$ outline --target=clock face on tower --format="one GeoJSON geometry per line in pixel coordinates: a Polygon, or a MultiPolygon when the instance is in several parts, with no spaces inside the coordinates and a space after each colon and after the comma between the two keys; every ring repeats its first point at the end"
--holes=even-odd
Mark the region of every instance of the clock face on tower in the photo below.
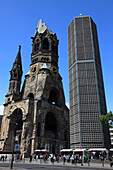
{"type": "Polygon", "coordinates": [[[35,65],[34,65],[30,67],[30,74],[35,74],[37,70],[37,66],[35,65]]]}

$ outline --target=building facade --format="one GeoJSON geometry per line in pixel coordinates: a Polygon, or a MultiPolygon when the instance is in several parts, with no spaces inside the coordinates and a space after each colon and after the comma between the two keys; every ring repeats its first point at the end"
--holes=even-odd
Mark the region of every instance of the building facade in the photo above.
{"type": "Polygon", "coordinates": [[[113,147],[113,128],[109,128],[110,134],[111,144],[112,149],[113,147]]]}
{"type": "Polygon", "coordinates": [[[59,73],[58,68],[58,46],[59,42],[57,38],[56,34],[49,30],[47,26],[40,20],[37,26],[35,34],[32,38],[32,49],[30,70],[26,76],[21,91],[20,90],[21,82],[21,78],[23,73],[22,69],[21,54],[21,48],[19,45],[19,50],[12,68],[10,72],[10,77],[9,90],[6,96],[4,107],[4,115],[2,121],[1,133],[1,137],[2,141],[0,150],[4,151],[11,151],[14,144],[13,140],[15,136],[15,144],[19,145],[21,154],[28,156],[33,153],[37,149],[45,149],[49,151],[49,153],[59,153],[61,148],[69,148],[69,110],[65,104],[65,100],[62,82],[62,78],[59,73]],[[16,134],[15,132],[16,127],[16,134]]]}
{"type": "Polygon", "coordinates": [[[107,113],[105,96],[101,64],[99,48],[97,32],[96,26],[90,16],[81,16],[79,17],[75,17],[72,21],[68,28],[68,51],[69,73],[69,83],[70,105],[70,140],[71,148],[77,148],[81,147],[86,148],[103,147],[110,148],[110,137],[108,128],[100,125],[99,120],[99,116],[107,113]]]}

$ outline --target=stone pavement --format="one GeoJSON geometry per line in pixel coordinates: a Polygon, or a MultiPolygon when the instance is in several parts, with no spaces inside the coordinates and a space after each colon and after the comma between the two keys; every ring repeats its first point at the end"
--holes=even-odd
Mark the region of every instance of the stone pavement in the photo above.
{"type": "MultiPolygon", "coordinates": [[[[87,167],[98,168],[105,168],[103,167],[107,168],[111,168],[110,165],[110,163],[107,159],[107,161],[104,161],[104,166],[100,160],[95,160],[97,161],[93,160],[95,161],[92,160],[89,164],[87,163],[83,163],[83,167],[87,167]]],[[[63,166],[71,166],[76,167],[74,166],[78,167],[82,167],[81,164],[81,163],[74,164],[70,163],[67,163],[66,161],[65,165],[64,165],[62,161],[61,160],[58,164],[55,160],[54,164],[53,164],[49,161],[46,163],[41,162],[41,163],[37,161],[32,161],[31,163],[27,160],[25,163],[35,164],[33,163],[43,165],[47,164],[45,165],[52,165],[63,166]]],[[[112,170],[113,168],[112,166],[112,170]]]]}
{"type": "MultiPolygon", "coordinates": [[[[63,166],[67,167],[67,168],[71,167],[75,168],[74,167],[82,168],[82,167],[90,169],[88,168],[92,168],[107,169],[113,169],[113,166],[112,168],[110,167],[110,163],[108,161],[106,162],[105,160],[104,167],[103,166],[101,162],[91,162],[88,166],[88,163],[83,163],[83,166],[81,166],[81,163],[74,164],[70,163],[68,163],[66,162],[64,166],[63,164],[63,162],[57,163],[56,161],[53,165],[49,160],[48,163],[45,163],[41,162],[41,163],[36,161],[32,161],[31,164],[28,160],[26,161],[24,162],[26,163],[21,162],[15,163],[14,161],[14,165],[13,170],[21,170],[19,169],[24,170],[28,169],[26,168],[22,168],[16,167],[15,169],[15,165],[17,164],[21,165],[20,164],[22,165],[23,163],[25,166],[25,163],[28,168],[30,163],[32,166],[33,164],[36,165],[42,165],[51,166],[49,165],[54,166],[58,166],[56,167],[60,166],[58,167],[62,166],[65,167],[63,166]]],[[[10,169],[10,165],[9,167],[5,167],[5,164],[8,164],[4,162],[3,164],[2,162],[2,168],[0,163],[0,170],[8,170],[10,169]]]]}
{"type": "MultiPolygon", "coordinates": [[[[113,168],[112,166],[112,168],[110,167],[110,163],[107,162],[107,164],[105,161],[104,166],[104,167],[102,166],[104,165],[100,162],[101,163],[94,163],[92,162],[88,164],[89,163],[83,163],[83,166],[81,166],[81,163],[74,164],[70,163],[67,163],[66,161],[65,165],[63,163],[63,162],[56,163],[58,162],[56,162],[53,164],[50,162],[46,163],[47,166],[48,165],[55,165],[60,166],[66,166],[79,167],[85,167],[98,168],[111,168],[112,170],[113,168]]],[[[41,165],[44,165],[45,163],[41,163],[41,165]]],[[[32,164],[34,163],[33,161],[32,164]]],[[[38,164],[39,164],[39,163],[38,162],[38,164]]]]}

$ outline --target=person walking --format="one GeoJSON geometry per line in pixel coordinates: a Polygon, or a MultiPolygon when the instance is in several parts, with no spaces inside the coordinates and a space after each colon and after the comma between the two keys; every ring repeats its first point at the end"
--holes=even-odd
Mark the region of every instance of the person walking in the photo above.
{"type": "Polygon", "coordinates": [[[104,155],[101,155],[100,158],[102,163],[102,167],[104,167],[104,155]]]}
{"type": "Polygon", "coordinates": [[[65,165],[66,157],[65,153],[63,156],[63,165],[65,165]]]}

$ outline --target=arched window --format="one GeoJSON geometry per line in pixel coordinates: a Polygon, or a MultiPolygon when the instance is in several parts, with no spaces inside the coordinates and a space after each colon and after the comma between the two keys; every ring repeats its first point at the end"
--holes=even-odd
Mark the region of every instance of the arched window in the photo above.
{"type": "Polygon", "coordinates": [[[13,82],[13,90],[15,87],[15,82],[13,82]]]}
{"type": "Polygon", "coordinates": [[[37,144],[37,149],[38,149],[42,148],[40,147],[40,143],[37,144]]]}
{"type": "Polygon", "coordinates": [[[22,117],[22,110],[20,109],[16,109],[12,114],[10,126],[12,128],[12,132],[13,131],[15,127],[16,129],[17,134],[21,133],[22,128],[23,124],[22,117]]]}
{"type": "Polygon", "coordinates": [[[40,136],[40,132],[41,128],[40,126],[40,122],[38,122],[37,127],[37,136],[40,136]]]}
{"type": "Polygon", "coordinates": [[[54,133],[56,132],[57,128],[57,124],[56,119],[54,115],[55,114],[48,112],[50,113],[47,113],[45,121],[45,129],[46,131],[50,131],[54,133]]]}
{"type": "Polygon", "coordinates": [[[33,93],[29,93],[29,95],[27,96],[29,100],[29,113],[31,116],[31,120],[33,120],[34,108],[34,94],[33,93]]]}
{"type": "Polygon", "coordinates": [[[21,142],[21,133],[18,138],[19,145],[21,142]]]}
{"type": "Polygon", "coordinates": [[[47,38],[46,37],[43,41],[43,49],[45,50],[49,50],[49,42],[47,38]]]}
{"type": "Polygon", "coordinates": [[[55,54],[56,52],[56,47],[53,43],[52,48],[52,50],[55,54]]]}
{"type": "Polygon", "coordinates": [[[42,56],[41,61],[44,61],[44,58],[42,56]]]}
{"type": "Polygon", "coordinates": [[[39,39],[37,39],[35,45],[35,51],[38,51],[39,49],[39,39]]]}
{"type": "Polygon", "coordinates": [[[67,140],[67,130],[65,128],[64,135],[64,140],[67,140]]]}
{"type": "Polygon", "coordinates": [[[36,43],[35,46],[35,51],[38,51],[39,49],[39,43],[36,43]]]}
{"type": "MultiPolygon", "coordinates": [[[[22,122],[22,112],[20,108],[19,111],[17,110],[15,114],[18,114],[16,116],[17,117],[17,126],[16,129],[18,131],[18,130],[22,130],[23,122],[22,122]],[[17,113],[17,112],[19,112],[17,113]]],[[[16,118],[15,119],[16,119],[16,118]]]]}
{"type": "Polygon", "coordinates": [[[33,93],[29,93],[29,95],[27,97],[32,100],[34,99],[34,97],[33,93]]]}
{"type": "Polygon", "coordinates": [[[14,73],[14,78],[17,78],[17,73],[14,73]]]}
{"type": "Polygon", "coordinates": [[[53,90],[51,90],[49,97],[49,98],[48,102],[52,104],[58,105],[58,98],[56,92],[53,90]]]}

